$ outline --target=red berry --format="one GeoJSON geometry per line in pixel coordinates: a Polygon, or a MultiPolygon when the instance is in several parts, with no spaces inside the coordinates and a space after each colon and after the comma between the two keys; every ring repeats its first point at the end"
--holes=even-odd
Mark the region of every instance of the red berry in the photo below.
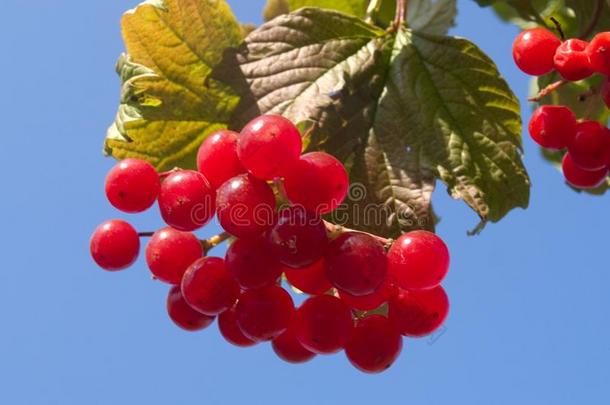
{"type": "Polygon", "coordinates": [[[379,315],[371,315],[358,321],[355,326],[352,332],[345,348],[345,352],[349,361],[357,368],[361,371],[368,373],[379,373],[389,369],[398,357],[402,349],[402,337],[396,330],[390,321],[386,317],[379,315]]]}
{"type": "Polygon", "coordinates": [[[547,149],[560,150],[566,148],[573,139],[576,133],[576,128],[577,122],[574,114],[568,107],[562,106],[544,105],[537,108],[534,112],[529,123],[529,131],[532,138],[537,144],[547,149]]]}
{"type": "Polygon", "coordinates": [[[326,276],[326,263],[324,259],[321,259],[307,267],[299,269],[285,268],[285,275],[288,281],[292,286],[305,293],[313,295],[320,295],[329,291],[332,287],[326,276]]]}
{"type": "Polygon", "coordinates": [[[585,41],[578,39],[570,39],[565,41],[558,47],[554,57],[554,65],[556,70],[561,74],[564,79],[572,81],[577,81],[582,80],[590,76],[594,73],[591,67],[586,50],[588,43],[585,41]]]}
{"type": "Polygon", "coordinates": [[[304,348],[302,344],[297,339],[294,327],[292,325],[272,341],[272,347],[277,356],[287,362],[296,364],[300,363],[304,363],[314,358],[317,355],[304,348]]]}
{"type": "Polygon", "coordinates": [[[169,226],[158,231],[153,235],[148,244],[146,250],[146,258],[148,266],[155,278],[161,281],[172,284],[180,284],[186,269],[198,259],[202,257],[204,252],[201,244],[197,237],[192,233],[179,231],[169,226]]]}
{"type": "Polygon", "coordinates": [[[204,314],[212,316],[217,315],[232,307],[236,300],[239,293],[239,288],[237,284],[230,275],[223,260],[215,257],[203,257],[195,262],[187,269],[182,280],[181,286],[183,295],[188,304],[195,309],[204,314]]]}
{"type": "Polygon", "coordinates": [[[213,188],[217,189],[226,181],[236,176],[245,172],[245,171],[237,155],[237,141],[239,134],[229,130],[221,130],[212,134],[203,142],[198,151],[197,160],[197,165],[198,169],[210,183],[213,188]]]}
{"type": "Polygon", "coordinates": [[[218,219],[222,227],[231,234],[241,238],[258,236],[273,226],[276,204],[274,193],[267,183],[247,174],[243,174],[233,178],[226,182],[218,189],[216,202],[218,219]]]}
{"type": "Polygon", "coordinates": [[[389,318],[400,333],[406,336],[417,337],[422,337],[430,334],[439,328],[443,323],[448,315],[449,307],[449,300],[443,288],[439,286],[432,289],[424,290],[416,290],[412,291],[402,290],[389,301],[389,318]]]}
{"type": "Polygon", "coordinates": [[[201,173],[190,170],[181,170],[170,174],[162,183],[158,201],[162,217],[167,224],[181,231],[192,231],[202,227],[210,221],[214,215],[215,209],[215,195],[214,191],[207,180],[201,173]]]}
{"type": "MultiPolygon", "coordinates": [[[[610,109],[610,80],[609,78],[605,78],[603,86],[601,91],[602,97],[608,109],[609,107],[610,109]]],[[[609,161],[609,165],[610,167],[610,163],[609,161]]]]}
{"type": "Polygon", "coordinates": [[[267,238],[270,250],[282,264],[294,268],[302,268],[310,265],[321,258],[324,254],[328,240],[325,224],[320,217],[307,211],[303,207],[297,206],[292,206],[279,211],[276,225],[267,233],[267,238]]]}
{"type": "Polygon", "coordinates": [[[278,279],[282,273],[282,266],[268,250],[266,242],[262,237],[251,239],[237,239],[230,245],[226,253],[225,260],[229,272],[243,289],[254,289],[268,286],[276,284],[278,279]]]}
{"type": "Polygon", "coordinates": [[[575,165],[584,170],[593,171],[604,169],[610,160],[610,130],[596,121],[583,121],[577,125],[575,138],[571,143],[568,148],[569,153],[575,165]]]}
{"type": "Polygon", "coordinates": [[[594,71],[607,75],[610,75],[610,32],[604,32],[597,34],[589,44],[586,51],[589,58],[590,64],[594,71]]]}
{"type": "Polygon", "coordinates": [[[428,231],[414,231],[402,235],[393,245],[388,252],[389,272],[390,276],[401,289],[428,289],[439,285],[448,272],[450,259],[448,248],[440,237],[428,231]]]}
{"type": "Polygon", "coordinates": [[[609,172],[607,167],[596,171],[587,171],[582,169],[575,165],[569,153],[566,153],[563,159],[562,168],[564,176],[567,182],[574,187],[580,189],[593,189],[599,187],[605,180],[609,172]]]}
{"type": "Polygon", "coordinates": [[[272,286],[254,290],[247,290],[240,295],[236,308],[237,322],[243,334],[252,340],[257,342],[272,340],[284,332],[288,327],[294,312],[294,306],[293,301],[289,294],[282,288],[278,286],[272,286]]]}
{"type": "Polygon", "coordinates": [[[538,76],[548,73],[554,68],[554,56],[557,49],[562,43],[552,32],[542,28],[535,28],[524,31],[518,35],[514,42],[512,51],[514,60],[518,67],[526,74],[538,76]]]}
{"type": "Polygon", "coordinates": [[[329,154],[322,152],[312,152],[304,155],[293,165],[285,176],[284,187],[289,200],[294,204],[300,205],[309,211],[321,215],[334,211],[344,200],[347,195],[349,184],[349,175],[341,162],[329,154]]]}
{"type": "Polygon", "coordinates": [[[244,335],[241,331],[237,323],[236,306],[235,306],[221,313],[218,318],[218,326],[221,334],[225,339],[225,340],[233,345],[240,347],[249,347],[254,345],[257,343],[244,335]]]}
{"type": "Polygon", "coordinates": [[[107,197],[111,204],[116,208],[124,212],[131,213],[137,213],[145,211],[153,205],[158,196],[160,187],[160,181],[159,176],[154,167],[146,161],[139,159],[127,159],[120,162],[111,169],[106,178],[105,189],[107,197]]]}
{"type": "Polygon", "coordinates": [[[253,175],[262,180],[271,180],[277,177],[281,177],[285,174],[285,170],[297,160],[301,154],[302,142],[298,129],[288,120],[282,116],[272,115],[263,115],[253,120],[244,127],[238,140],[237,153],[244,167],[253,175]]]}
{"type": "Polygon", "coordinates": [[[172,321],[181,328],[188,331],[196,331],[204,329],[214,322],[215,317],[202,314],[190,307],[186,302],[183,297],[179,286],[173,286],[170,290],[166,301],[167,311],[172,321]]]}
{"type": "Polygon", "coordinates": [[[140,247],[140,240],[138,234],[130,224],[121,220],[111,220],[104,223],[97,227],[90,240],[90,253],[97,265],[106,270],[111,271],[116,271],[124,269],[132,265],[136,260],[138,256],[140,247]]]}
{"type": "Polygon", "coordinates": [[[325,295],[308,298],[297,311],[295,321],[295,332],[299,341],[304,347],[312,352],[319,354],[331,354],[339,351],[345,347],[351,331],[353,324],[351,313],[348,307],[339,299],[333,296],[325,295]]]}
{"type": "Polygon", "coordinates": [[[387,260],[384,246],[375,238],[367,234],[347,231],[331,242],[327,250],[326,258],[327,266],[327,276],[332,285],[341,290],[357,296],[369,295],[375,292],[385,280],[387,275],[387,260]]]}
{"type": "Polygon", "coordinates": [[[339,297],[352,309],[363,311],[369,311],[378,308],[389,300],[393,295],[397,293],[397,289],[390,280],[388,277],[386,280],[376,291],[369,295],[361,296],[355,296],[344,291],[338,290],[339,297]]]}

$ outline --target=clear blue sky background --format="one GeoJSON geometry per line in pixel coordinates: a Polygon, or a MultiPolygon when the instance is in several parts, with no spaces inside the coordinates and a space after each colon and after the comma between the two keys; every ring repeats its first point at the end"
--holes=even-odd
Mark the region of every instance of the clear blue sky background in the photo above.
{"type": "MultiPolygon", "coordinates": [[[[500,224],[489,226],[479,237],[467,237],[465,232],[475,226],[478,218],[462,203],[449,200],[442,186],[436,194],[436,208],[443,218],[438,230],[452,249],[453,265],[446,283],[453,308],[445,332],[436,342],[406,340],[402,357],[388,373],[376,376],[362,375],[350,367],[343,355],[320,358],[303,366],[291,366],[276,359],[267,344],[245,350],[227,345],[214,327],[197,334],[182,333],[167,320],[164,305],[166,286],[151,281],[143,261],[130,271],[112,275],[95,268],[88,255],[88,238],[93,228],[104,219],[119,216],[103,198],[103,180],[113,162],[100,155],[104,133],[113,118],[118,100],[118,80],[113,71],[115,59],[123,49],[118,22],[122,12],[137,1],[3,0],[0,30],[1,119],[0,150],[3,179],[0,203],[2,218],[0,276],[0,403],[9,405],[58,404],[329,404],[399,403],[404,404],[610,404],[610,267],[608,263],[608,198],[579,195],[566,188],[556,170],[543,162],[531,140],[525,138],[526,162],[534,183],[530,210],[513,212],[500,224]]],[[[456,34],[472,39],[491,55],[523,101],[529,84],[511,63],[510,46],[517,29],[499,23],[489,10],[481,10],[470,0],[461,0],[456,34]]],[[[263,0],[230,0],[240,20],[258,22],[263,0]]],[[[139,228],[150,230],[162,225],[155,212],[132,219],[139,228]]],[[[527,104],[523,104],[526,121],[529,117],[527,104]]]]}

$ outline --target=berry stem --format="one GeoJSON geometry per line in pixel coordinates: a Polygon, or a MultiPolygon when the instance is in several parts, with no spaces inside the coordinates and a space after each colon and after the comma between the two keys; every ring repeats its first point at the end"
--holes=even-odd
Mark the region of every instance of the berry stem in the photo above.
{"type": "Polygon", "coordinates": [[[553,23],[555,26],[557,30],[560,35],[562,42],[566,40],[566,37],[562,27],[559,21],[554,17],[550,17],[550,19],[553,23]]]}
{"type": "Polygon", "coordinates": [[[366,15],[366,22],[370,24],[374,23],[374,14],[376,14],[379,10],[379,8],[381,4],[381,0],[370,0],[367,8],[366,15]]]}
{"type": "Polygon", "coordinates": [[[406,19],[407,9],[407,0],[397,0],[396,5],[396,12],[394,20],[394,24],[393,24],[395,29],[399,28],[404,23],[406,19]]]}
{"type": "Polygon", "coordinates": [[[139,232],[138,235],[140,238],[148,237],[152,237],[154,234],[154,232],[139,232]]]}
{"type": "Polygon", "coordinates": [[[173,173],[174,173],[177,171],[181,170],[180,168],[176,167],[172,169],[167,171],[161,172],[159,174],[160,179],[164,179],[173,173]]]}
{"type": "Polygon", "coordinates": [[[225,241],[229,239],[232,235],[227,232],[222,233],[214,236],[206,240],[202,240],[201,243],[203,247],[205,253],[207,254],[208,251],[224,242],[225,241]]]}
{"type": "MultiPolygon", "coordinates": [[[[603,5],[604,1],[602,0],[597,0],[596,7],[590,21],[589,25],[585,28],[583,32],[580,36],[580,39],[585,40],[593,33],[599,21],[603,9],[603,5]]],[[[610,0],[607,0],[609,7],[610,5],[610,0]]]]}
{"type": "Polygon", "coordinates": [[[542,99],[550,94],[555,91],[562,86],[568,83],[568,81],[562,79],[555,82],[549,85],[543,89],[534,97],[528,99],[528,101],[533,102],[540,102],[542,99]]]}
{"type": "Polygon", "coordinates": [[[368,235],[376,239],[380,242],[387,248],[388,248],[393,244],[394,240],[392,239],[384,238],[380,236],[366,232],[352,229],[344,227],[340,225],[334,224],[325,220],[324,223],[328,232],[330,233],[330,238],[333,239],[343,233],[348,232],[352,232],[364,234],[368,235]]]}

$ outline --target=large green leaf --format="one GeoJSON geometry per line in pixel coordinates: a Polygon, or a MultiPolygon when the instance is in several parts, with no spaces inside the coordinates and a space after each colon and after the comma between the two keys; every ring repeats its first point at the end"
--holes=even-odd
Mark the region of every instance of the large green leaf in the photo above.
{"type": "Polygon", "coordinates": [[[184,167],[193,167],[195,153],[202,140],[213,131],[226,126],[232,110],[238,101],[238,97],[228,86],[208,78],[213,68],[221,60],[224,49],[241,43],[240,27],[224,0],[156,0],[145,2],[125,14],[122,20],[122,29],[128,55],[123,55],[119,60],[117,69],[122,81],[121,102],[115,123],[109,129],[105,146],[107,153],[117,158],[138,157],[146,159],[162,170],[178,165],[184,167]]]}
{"type": "Polygon", "coordinates": [[[348,164],[352,182],[359,184],[366,195],[351,196],[346,217],[349,226],[392,237],[412,228],[433,228],[430,201],[436,178],[444,180],[452,197],[464,199],[484,220],[498,221],[513,208],[527,206],[529,198],[529,181],[521,160],[521,125],[518,101],[500,76],[494,63],[473,44],[464,39],[435,36],[412,31],[403,27],[396,31],[378,29],[354,17],[322,9],[301,9],[295,13],[277,18],[251,33],[241,47],[227,57],[218,70],[217,77],[233,85],[242,94],[242,101],[235,112],[234,126],[239,128],[252,117],[262,113],[279,113],[296,122],[311,122],[307,148],[329,151],[348,164]],[[380,213],[386,222],[372,221],[371,217],[380,213]]]}

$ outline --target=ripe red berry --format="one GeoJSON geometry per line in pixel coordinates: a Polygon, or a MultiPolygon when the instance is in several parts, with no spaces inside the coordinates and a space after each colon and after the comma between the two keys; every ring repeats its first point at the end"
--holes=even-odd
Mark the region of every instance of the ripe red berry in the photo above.
{"type": "Polygon", "coordinates": [[[116,208],[124,212],[131,213],[137,213],[145,211],[153,205],[158,196],[160,187],[160,178],[154,167],[146,161],[139,159],[125,159],[113,167],[108,174],[106,178],[105,189],[107,197],[111,204],[116,208]]]}
{"type": "MultiPolygon", "coordinates": [[[[603,100],[607,107],[608,108],[610,108],[610,78],[605,78],[603,86],[601,92],[603,100]]],[[[609,164],[610,166],[610,161],[609,164]]]]}
{"type": "Polygon", "coordinates": [[[236,308],[237,322],[243,334],[252,340],[257,342],[272,340],[284,332],[288,327],[294,312],[294,306],[293,301],[289,294],[282,288],[278,286],[272,286],[254,290],[247,290],[240,295],[236,308]]]}
{"type": "Polygon", "coordinates": [[[398,333],[393,325],[386,317],[379,315],[370,315],[358,321],[353,329],[345,349],[346,356],[353,365],[360,370],[367,373],[379,373],[384,371],[391,367],[400,354],[402,347],[402,336],[398,333]]]}
{"type": "Polygon", "coordinates": [[[258,236],[273,226],[276,204],[274,193],[267,183],[248,174],[244,174],[233,178],[226,182],[218,189],[216,202],[218,219],[222,227],[232,235],[242,238],[258,236]]]}
{"type": "Polygon", "coordinates": [[[136,260],[138,256],[140,247],[140,242],[138,234],[130,224],[121,220],[110,220],[97,227],[92,236],[90,242],[90,253],[97,265],[106,270],[111,271],[116,271],[124,269],[132,265],[136,260]]]}
{"type": "Polygon", "coordinates": [[[166,227],[154,233],[147,246],[146,251],[146,260],[149,268],[155,278],[161,281],[172,284],[180,284],[186,269],[198,259],[202,257],[204,252],[201,244],[197,237],[192,233],[179,231],[170,227],[166,227]]]}
{"type": "Polygon", "coordinates": [[[326,252],[327,276],[332,285],[341,290],[357,296],[369,295],[375,292],[385,280],[387,275],[387,260],[384,246],[375,238],[367,234],[347,231],[331,242],[326,252]]]}
{"type": "Polygon", "coordinates": [[[389,301],[389,317],[391,321],[400,333],[406,336],[415,337],[422,337],[430,334],[439,328],[445,320],[448,314],[449,308],[449,300],[443,288],[439,286],[432,289],[424,290],[416,290],[412,291],[402,290],[389,301]]]}
{"type": "Polygon", "coordinates": [[[229,130],[221,130],[212,134],[203,142],[198,151],[197,160],[198,171],[204,175],[214,189],[217,189],[228,180],[236,176],[245,172],[245,171],[237,155],[237,141],[239,134],[229,130]]]}
{"type": "Polygon", "coordinates": [[[190,331],[196,331],[204,329],[214,322],[215,317],[202,314],[190,307],[186,302],[183,297],[179,286],[173,286],[168,293],[166,306],[170,318],[176,325],[185,330],[190,331]]]}
{"type": "Polygon", "coordinates": [[[339,298],[347,304],[352,309],[363,311],[369,311],[378,308],[389,300],[393,295],[397,293],[397,289],[388,277],[386,280],[376,291],[371,294],[363,296],[355,296],[344,291],[338,290],[339,298]]]}
{"type": "Polygon", "coordinates": [[[237,153],[244,167],[253,175],[262,180],[271,180],[277,177],[281,177],[285,174],[285,170],[297,160],[301,154],[302,142],[298,129],[287,119],[281,116],[273,115],[263,115],[253,120],[244,127],[238,140],[237,153]]]}
{"type": "Polygon", "coordinates": [[[244,335],[241,331],[237,323],[236,306],[235,306],[221,313],[218,318],[218,326],[221,334],[225,339],[225,340],[233,345],[240,347],[249,347],[254,345],[257,343],[244,335]]]}
{"type": "Polygon", "coordinates": [[[610,32],[603,32],[598,34],[597,34],[589,44],[587,48],[587,53],[589,58],[590,64],[594,71],[607,75],[610,75],[610,32]]]}
{"type": "Polygon", "coordinates": [[[317,355],[306,349],[298,340],[295,333],[294,327],[292,325],[272,341],[272,347],[277,356],[287,362],[295,364],[304,363],[314,358],[317,355]]]}
{"type": "Polygon", "coordinates": [[[594,189],[601,185],[605,180],[609,172],[607,167],[596,171],[587,171],[582,169],[575,165],[569,153],[566,153],[562,162],[562,171],[567,182],[574,187],[580,189],[594,189]]]}
{"type": "Polygon", "coordinates": [[[286,268],[284,269],[285,275],[288,281],[292,286],[305,293],[313,295],[320,295],[329,291],[332,287],[326,276],[326,263],[324,259],[321,259],[307,267],[299,269],[286,268]]]}
{"type": "Polygon", "coordinates": [[[217,315],[232,307],[237,299],[239,292],[239,288],[237,284],[230,275],[223,260],[215,257],[204,257],[199,259],[190,266],[185,273],[181,284],[182,292],[185,299],[191,307],[204,314],[212,316],[217,315]]]}
{"type": "Polygon", "coordinates": [[[554,64],[555,68],[565,80],[576,81],[582,80],[590,76],[594,73],[591,67],[586,50],[588,43],[585,41],[578,39],[570,39],[565,41],[558,47],[554,57],[554,64]]]}
{"type": "Polygon", "coordinates": [[[402,235],[393,245],[388,252],[389,274],[399,287],[405,289],[428,289],[439,285],[448,272],[450,259],[448,248],[440,237],[430,232],[424,231],[414,231],[402,235]]]}
{"type": "Polygon", "coordinates": [[[225,260],[229,272],[238,283],[242,289],[253,289],[260,288],[276,284],[282,273],[283,267],[269,251],[266,242],[262,237],[252,239],[237,239],[230,245],[226,253],[225,260]]]}
{"type": "Polygon", "coordinates": [[[535,28],[524,31],[518,35],[514,42],[512,51],[514,60],[518,67],[527,74],[538,76],[548,73],[554,68],[554,64],[553,59],[557,48],[561,45],[561,41],[551,32],[542,28],[535,28]]]}
{"type": "Polygon", "coordinates": [[[293,204],[300,205],[309,211],[321,215],[334,211],[344,200],[347,195],[349,186],[349,175],[341,162],[329,154],[322,152],[312,152],[304,155],[293,165],[285,176],[284,185],[288,198],[293,204]]]}
{"type": "Polygon", "coordinates": [[[610,130],[596,121],[583,121],[577,125],[575,137],[568,148],[569,153],[574,164],[583,170],[594,171],[601,170],[605,168],[610,160],[610,130]]]}
{"type": "Polygon", "coordinates": [[[215,193],[207,180],[201,173],[190,170],[181,170],[170,174],[166,178],[162,183],[158,201],[162,217],[167,224],[179,230],[186,231],[192,231],[201,228],[211,220],[214,215],[215,209],[215,193]]]}
{"type": "Polygon", "coordinates": [[[353,324],[351,313],[348,307],[339,299],[333,296],[325,295],[308,298],[297,311],[295,321],[295,332],[299,341],[304,347],[312,352],[319,354],[331,354],[339,351],[345,347],[351,331],[353,324]]]}
{"type": "Polygon", "coordinates": [[[273,254],[282,264],[294,268],[302,268],[310,265],[321,258],[324,254],[328,240],[325,224],[320,217],[307,211],[302,206],[291,206],[280,211],[277,216],[277,222],[267,234],[267,238],[270,250],[273,254]]]}
{"type": "Polygon", "coordinates": [[[547,149],[560,150],[566,148],[575,137],[577,121],[575,115],[567,106],[544,105],[537,108],[534,112],[529,123],[529,131],[532,138],[537,144],[547,149]]]}

